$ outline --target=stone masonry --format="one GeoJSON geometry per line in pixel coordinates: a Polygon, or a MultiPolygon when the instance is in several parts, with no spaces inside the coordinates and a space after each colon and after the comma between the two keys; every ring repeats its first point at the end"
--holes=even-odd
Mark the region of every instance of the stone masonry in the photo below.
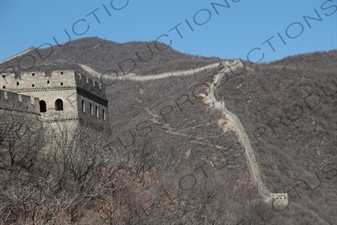
{"type": "Polygon", "coordinates": [[[71,121],[83,122],[88,121],[92,124],[105,124],[109,120],[108,109],[108,101],[106,100],[105,87],[86,77],[71,70],[58,70],[48,74],[41,71],[35,71],[22,73],[18,74],[14,73],[2,73],[0,79],[0,107],[8,109],[17,110],[24,112],[34,111],[34,113],[40,114],[41,119],[46,123],[64,122],[71,121]]]}

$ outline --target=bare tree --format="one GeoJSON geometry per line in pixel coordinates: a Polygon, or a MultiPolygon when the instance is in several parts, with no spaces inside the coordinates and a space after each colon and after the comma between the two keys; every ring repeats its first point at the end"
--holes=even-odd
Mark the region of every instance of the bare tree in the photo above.
{"type": "Polygon", "coordinates": [[[37,160],[37,156],[44,144],[43,135],[43,128],[42,123],[37,116],[8,111],[2,111],[0,114],[0,160],[1,164],[0,169],[3,173],[7,175],[7,179],[13,179],[18,178],[19,173],[23,171],[29,171],[33,167],[37,160]]]}

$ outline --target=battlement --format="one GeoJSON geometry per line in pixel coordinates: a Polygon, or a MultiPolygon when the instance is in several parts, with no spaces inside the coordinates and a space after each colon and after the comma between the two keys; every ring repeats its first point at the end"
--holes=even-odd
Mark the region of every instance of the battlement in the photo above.
{"type": "Polygon", "coordinates": [[[74,71],[70,70],[58,70],[51,73],[52,74],[47,74],[44,72],[38,71],[30,72],[26,72],[18,74],[12,73],[2,73],[0,77],[0,90],[6,90],[16,92],[33,92],[39,89],[46,90],[60,89],[68,87],[72,87],[76,86],[75,79],[74,71]],[[19,91],[23,89],[25,91],[19,91]]]}
{"type": "Polygon", "coordinates": [[[78,91],[82,91],[89,92],[103,99],[106,99],[106,93],[104,85],[101,84],[92,79],[89,78],[78,73],[75,77],[76,82],[76,86],[78,90],[78,91]]]}
{"type": "Polygon", "coordinates": [[[271,199],[274,200],[287,200],[288,198],[288,194],[286,193],[274,193],[270,194],[271,199]]]}
{"type": "Polygon", "coordinates": [[[277,210],[286,208],[289,204],[289,198],[287,193],[272,193],[269,198],[268,200],[272,202],[273,209],[277,210]]]}
{"type": "Polygon", "coordinates": [[[0,110],[7,110],[23,112],[37,114],[39,114],[39,99],[35,97],[24,95],[23,95],[16,93],[0,90],[0,110]]]}
{"type": "Polygon", "coordinates": [[[108,101],[106,100],[105,87],[93,80],[79,74],[75,74],[74,70],[56,70],[49,73],[38,71],[26,72],[18,74],[16,73],[2,73],[0,77],[0,90],[4,92],[1,106],[8,108],[17,108],[22,111],[32,111],[41,114],[41,118],[45,121],[64,120],[72,120],[81,118],[92,119],[91,116],[97,120],[104,120],[108,118],[108,101]],[[12,102],[20,102],[14,107],[12,102]],[[31,107],[27,102],[35,102],[31,107]],[[32,96],[33,100],[28,96],[32,96]],[[24,95],[19,95],[19,93],[24,95]]]}
{"type": "Polygon", "coordinates": [[[50,136],[59,124],[75,127],[79,124],[90,125],[97,127],[104,127],[108,125],[107,121],[109,120],[108,101],[106,98],[105,87],[93,80],[71,70],[56,70],[51,72],[37,71],[18,73],[9,72],[0,74],[0,111],[6,110],[10,112],[20,112],[37,115],[43,121],[43,125],[46,129],[46,136],[50,136]]]}

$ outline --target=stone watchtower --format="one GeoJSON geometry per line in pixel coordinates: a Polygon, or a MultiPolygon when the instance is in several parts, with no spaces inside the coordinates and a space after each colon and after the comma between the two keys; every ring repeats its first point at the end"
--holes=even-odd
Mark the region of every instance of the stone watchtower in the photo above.
{"type": "MultiPolygon", "coordinates": [[[[87,123],[98,125],[106,125],[109,118],[108,111],[108,102],[106,98],[105,87],[86,77],[78,74],[71,70],[57,70],[49,74],[39,71],[20,73],[22,74],[8,73],[2,73],[0,79],[0,94],[5,95],[0,98],[0,105],[9,106],[11,99],[5,96],[12,96],[8,93],[15,93],[24,96],[30,96],[32,100],[37,98],[38,103],[34,100],[22,104],[29,110],[33,104],[45,124],[53,124],[61,122],[87,123]]],[[[24,111],[21,106],[20,111],[24,111]]],[[[15,110],[15,104],[12,109],[15,110]]]]}

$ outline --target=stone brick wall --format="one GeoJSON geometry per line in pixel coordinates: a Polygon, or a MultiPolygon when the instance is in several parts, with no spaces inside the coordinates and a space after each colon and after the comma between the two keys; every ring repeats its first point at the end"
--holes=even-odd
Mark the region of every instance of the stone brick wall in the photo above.
{"type": "Polygon", "coordinates": [[[103,99],[106,99],[106,91],[104,85],[100,84],[89,78],[80,74],[75,75],[76,85],[78,89],[82,89],[91,93],[103,99]]]}
{"type": "Polygon", "coordinates": [[[88,121],[92,123],[100,124],[104,124],[109,120],[108,107],[108,102],[106,99],[106,94],[105,87],[102,85],[87,77],[80,74],[75,75],[77,90],[77,101],[78,115],[81,121],[88,121]]]}
{"type": "Polygon", "coordinates": [[[70,88],[72,89],[54,90],[46,92],[42,91],[40,92],[28,93],[30,94],[34,94],[34,96],[38,97],[40,101],[44,101],[46,104],[46,112],[42,113],[41,114],[43,119],[46,120],[65,120],[74,119],[78,118],[78,109],[76,101],[76,88],[70,88]],[[61,101],[63,106],[62,110],[58,110],[57,106],[57,101],[61,101]]]}
{"type": "MultiPolygon", "coordinates": [[[[57,70],[49,74],[39,71],[20,73],[22,74],[7,73],[1,74],[0,81],[0,90],[6,91],[6,93],[12,93],[8,102],[11,102],[14,97],[11,97],[13,92],[22,94],[27,96],[23,102],[22,107],[26,107],[28,109],[26,104],[28,96],[35,98],[34,112],[41,114],[42,119],[48,123],[59,120],[68,121],[80,119],[93,122],[98,121],[104,123],[109,119],[108,110],[108,102],[106,99],[105,87],[91,79],[80,75],[71,70],[57,70]]],[[[22,108],[23,112],[26,108],[22,108]]]]}
{"type": "Polygon", "coordinates": [[[76,84],[74,71],[68,70],[57,70],[48,75],[44,72],[39,71],[22,73],[17,75],[13,74],[2,74],[0,79],[1,81],[0,87],[11,92],[15,92],[20,93],[38,98],[40,102],[38,104],[41,115],[44,120],[56,120],[73,119],[78,118],[76,99],[76,84]]]}
{"type": "Polygon", "coordinates": [[[89,92],[83,93],[79,92],[79,94],[77,94],[77,99],[78,117],[79,117],[81,121],[87,121],[93,123],[102,124],[106,123],[107,124],[109,120],[108,105],[108,101],[104,99],[98,98],[97,96],[93,95],[89,92]]]}
{"type": "Polygon", "coordinates": [[[44,72],[39,71],[31,72],[27,72],[19,74],[9,73],[5,74],[1,74],[0,81],[0,88],[4,90],[5,89],[9,91],[18,92],[33,92],[37,89],[39,90],[43,90],[47,91],[54,88],[59,89],[66,87],[72,87],[76,86],[74,75],[74,71],[68,70],[60,70],[54,71],[49,75],[44,72]]]}
{"type": "Polygon", "coordinates": [[[39,115],[40,114],[39,109],[39,99],[34,97],[29,96],[11,92],[0,90],[0,110],[6,110],[22,112],[26,112],[39,115]]]}

